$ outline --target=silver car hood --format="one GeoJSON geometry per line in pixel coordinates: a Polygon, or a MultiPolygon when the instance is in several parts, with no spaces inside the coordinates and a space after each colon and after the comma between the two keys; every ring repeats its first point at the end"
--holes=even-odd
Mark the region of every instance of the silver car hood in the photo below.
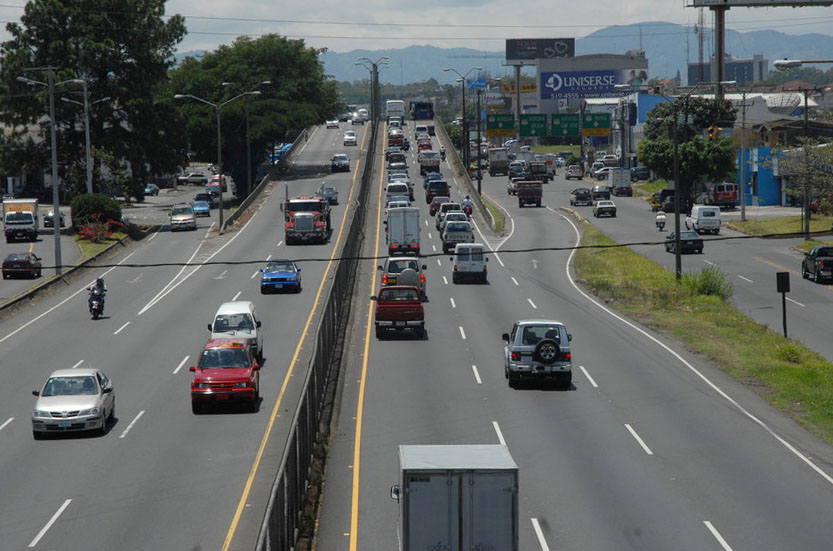
{"type": "Polygon", "coordinates": [[[49,411],[70,411],[88,409],[99,405],[99,394],[94,395],[67,395],[39,397],[36,404],[35,409],[49,411]]]}

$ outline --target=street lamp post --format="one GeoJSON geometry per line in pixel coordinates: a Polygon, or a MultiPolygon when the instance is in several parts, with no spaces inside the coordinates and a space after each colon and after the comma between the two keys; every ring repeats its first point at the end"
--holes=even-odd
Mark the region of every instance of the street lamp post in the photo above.
{"type": "Polygon", "coordinates": [[[55,264],[55,273],[60,276],[62,272],[62,261],[60,235],[60,214],[57,154],[57,144],[55,124],[55,112],[54,87],[66,83],[77,83],[79,79],[72,79],[54,83],[54,67],[49,66],[37,70],[45,70],[47,74],[47,83],[37,81],[18,75],[17,80],[31,86],[37,85],[46,87],[48,91],[49,102],[50,124],[51,168],[51,174],[53,198],[53,206],[56,218],[53,229],[55,264]]]}
{"type": "Polygon", "coordinates": [[[464,168],[466,172],[468,171],[470,159],[469,158],[468,144],[469,140],[468,135],[468,129],[466,112],[465,85],[467,76],[473,71],[482,71],[483,67],[471,67],[464,75],[455,69],[451,68],[444,68],[443,72],[453,72],[459,76],[458,80],[461,84],[462,118],[462,142],[461,149],[464,168]]]}
{"type": "Polygon", "coordinates": [[[257,95],[261,95],[260,91],[254,90],[252,91],[244,92],[222,103],[214,103],[199,97],[189,94],[176,94],[173,98],[178,99],[189,98],[213,107],[216,115],[218,172],[221,180],[219,198],[219,223],[218,230],[221,235],[223,232],[224,219],[223,210],[223,201],[222,180],[224,176],[222,166],[221,120],[220,115],[221,108],[242,97],[257,95]]]}
{"type": "Polygon", "coordinates": [[[91,144],[90,135],[90,124],[89,111],[90,107],[96,104],[105,102],[112,99],[108,96],[89,103],[88,96],[87,80],[78,79],[72,82],[78,82],[83,83],[83,91],[84,99],[83,103],[65,97],[61,97],[61,101],[78,105],[83,107],[83,111],[85,120],[85,146],[86,168],[86,190],[88,194],[93,194],[92,177],[91,144]]]}
{"type": "Polygon", "coordinates": [[[375,121],[381,117],[381,106],[379,88],[379,83],[378,79],[380,66],[389,66],[389,56],[383,56],[374,62],[366,57],[359,57],[354,65],[362,65],[370,71],[371,75],[371,119],[375,121]]]}
{"type": "MultiPolygon", "coordinates": [[[[243,196],[245,197],[249,195],[252,183],[251,168],[250,128],[249,123],[249,103],[248,99],[244,102],[245,118],[245,122],[246,158],[247,178],[243,196]]],[[[254,91],[258,86],[265,85],[272,85],[270,80],[259,81],[257,85],[251,87],[249,91],[254,91]]],[[[222,86],[231,86],[233,83],[223,81],[222,86]]]]}
{"type": "MultiPolygon", "coordinates": [[[[481,139],[481,123],[482,123],[480,114],[481,112],[481,95],[482,89],[478,87],[477,92],[477,168],[477,192],[479,196],[482,195],[482,162],[481,139]]],[[[487,85],[492,82],[500,82],[501,78],[496,78],[494,79],[490,79],[485,83],[487,85]]]]}

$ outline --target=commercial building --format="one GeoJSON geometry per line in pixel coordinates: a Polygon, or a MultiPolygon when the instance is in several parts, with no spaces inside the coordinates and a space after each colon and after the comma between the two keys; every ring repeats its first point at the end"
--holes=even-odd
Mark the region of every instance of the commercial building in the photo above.
{"type": "MultiPolygon", "coordinates": [[[[738,59],[726,53],[724,69],[724,80],[734,80],[740,85],[746,85],[752,83],[759,83],[767,80],[769,73],[769,61],[760,54],[755,55],[750,59],[738,59]]],[[[713,55],[710,61],[701,63],[697,62],[688,63],[688,85],[693,86],[703,82],[713,82],[712,69],[716,64],[713,55]]]]}

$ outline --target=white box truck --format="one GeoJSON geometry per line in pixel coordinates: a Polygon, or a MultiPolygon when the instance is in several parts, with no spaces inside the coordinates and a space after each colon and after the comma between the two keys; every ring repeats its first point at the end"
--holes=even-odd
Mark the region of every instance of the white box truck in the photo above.
{"type": "Polygon", "coordinates": [[[386,222],[386,233],[388,249],[388,254],[391,256],[403,254],[414,255],[419,255],[420,249],[420,229],[419,210],[414,207],[396,207],[388,210],[386,222]]]}
{"type": "Polygon", "coordinates": [[[611,189],[611,194],[615,196],[633,196],[633,189],[630,174],[630,170],[626,168],[613,167],[608,171],[609,179],[609,185],[611,189]]]}
{"type": "Polygon", "coordinates": [[[7,243],[9,243],[19,240],[36,241],[39,227],[38,206],[38,199],[5,199],[3,202],[3,213],[4,231],[7,243]]]}
{"type": "Polygon", "coordinates": [[[422,551],[428,549],[443,549],[451,551],[479,550],[519,551],[518,520],[518,468],[505,445],[400,445],[399,450],[400,474],[399,484],[391,487],[391,497],[399,502],[399,519],[398,534],[400,551],[422,551]]]}
{"type": "Polygon", "coordinates": [[[497,148],[493,147],[488,150],[489,173],[491,177],[497,174],[508,175],[509,158],[508,155],[509,152],[507,148],[497,148]]]}
{"type": "Polygon", "coordinates": [[[405,104],[403,100],[386,100],[386,121],[390,121],[390,117],[395,116],[400,118],[400,120],[404,122],[405,118],[405,104]]]}

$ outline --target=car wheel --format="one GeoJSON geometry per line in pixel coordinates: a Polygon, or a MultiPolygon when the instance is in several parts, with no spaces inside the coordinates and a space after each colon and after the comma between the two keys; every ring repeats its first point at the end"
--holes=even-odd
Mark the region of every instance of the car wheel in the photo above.
{"type": "Polygon", "coordinates": [[[44,438],[45,434],[39,431],[33,431],[33,439],[36,440],[41,440],[44,438]]]}
{"type": "Polygon", "coordinates": [[[514,374],[511,372],[509,372],[508,377],[508,386],[513,389],[517,389],[519,385],[519,377],[514,374]]]}
{"type": "Polygon", "coordinates": [[[113,403],[108,415],[106,419],[106,422],[108,422],[112,423],[115,419],[115,403],[113,400],[113,403]]]}
{"type": "Polygon", "coordinates": [[[533,358],[546,365],[549,365],[556,362],[560,356],[560,348],[557,342],[552,339],[542,339],[535,347],[533,358]]]}
{"type": "Polygon", "coordinates": [[[802,264],[802,278],[805,279],[809,279],[809,275],[805,267],[802,264]]]}
{"type": "Polygon", "coordinates": [[[192,413],[197,415],[203,413],[204,409],[203,404],[199,402],[195,401],[192,400],[192,413]]]}
{"type": "Polygon", "coordinates": [[[375,333],[378,340],[383,340],[384,334],[384,329],[380,327],[376,327],[375,333]]]}
{"type": "Polygon", "coordinates": [[[415,331],[417,339],[422,340],[425,338],[426,331],[424,325],[420,325],[415,331]]]}

